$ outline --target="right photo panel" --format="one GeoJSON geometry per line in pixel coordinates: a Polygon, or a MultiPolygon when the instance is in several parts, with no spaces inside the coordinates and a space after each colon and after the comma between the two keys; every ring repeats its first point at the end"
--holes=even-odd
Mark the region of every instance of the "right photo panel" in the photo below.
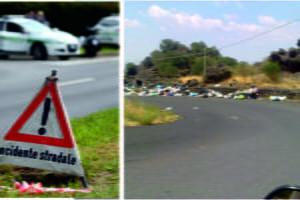
{"type": "Polygon", "coordinates": [[[300,163],[299,155],[300,125],[298,118],[300,114],[300,39],[299,9],[300,2],[220,1],[206,1],[196,2],[176,1],[154,2],[125,1],[125,41],[124,103],[125,143],[125,199],[300,199],[300,174],[298,170],[300,163]]]}

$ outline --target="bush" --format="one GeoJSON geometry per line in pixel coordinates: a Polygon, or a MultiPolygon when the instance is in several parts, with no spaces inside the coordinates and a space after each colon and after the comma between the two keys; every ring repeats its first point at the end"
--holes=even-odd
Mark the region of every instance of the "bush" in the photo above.
{"type": "Polygon", "coordinates": [[[236,74],[239,76],[243,77],[244,80],[244,84],[246,84],[246,80],[247,80],[249,76],[252,76],[257,73],[256,72],[257,70],[252,66],[248,63],[246,62],[241,61],[237,66],[238,67],[231,67],[231,70],[236,74]]]}
{"type": "Polygon", "coordinates": [[[169,62],[165,63],[160,63],[158,66],[158,73],[164,76],[170,77],[174,77],[178,75],[179,73],[177,68],[171,65],[171,63],[167,63],[169,62]]]}
{"type": "Polygon", "coordinates": [[[238,62],[236,59],[229,57],[223,57],[219,59],[218,62],[224,64],[226,66],[235,66],[239,63],[238,62]]]}
{"type": "MultiPolygon", "coordinates": [[[[204,57],[199,58],[195,59],[195,62],[192,64],[191,69],[191,74],[194,75],[202,75],[204,71],[204,57]]],[[[213,59],[207,56],[206,57],[206,67],[207,69],[211,67],[213,67],[217,64],[216,60],[213,59]]]]}
{"type": "Polygon", "coordinates": [[[279,73],[281,72],[281,68],[279,64],[276,62],[267,62],[263,67],[262,72],[263,70],[263,73],[273,81],[275,82],[279,80],[279,73]]]}
{"type": "Polygon", "coordinates": [[[127,73],[126,71],[127,75],[129,75],[133,76],[137,74],[138,70],[137,69],[137,65],[136,65],[133,63],[128,63],[126,66],[127,73]]]}
{"type": "Polygon", "coordinates": [[[203,59],[199,59],[199,58],[195,60],[194,64],[192,64],[191,69],[191,74],[194,75],[203,75],[204,69],[204,65],[203,61],[204,63],[203,59]]]}

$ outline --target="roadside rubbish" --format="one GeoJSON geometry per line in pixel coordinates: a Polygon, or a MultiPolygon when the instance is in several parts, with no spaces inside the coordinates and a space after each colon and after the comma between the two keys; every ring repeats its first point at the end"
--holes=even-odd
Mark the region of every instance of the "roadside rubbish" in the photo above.
{"type": "Polygon", "coordinates": [[[60,193],[72,193],[70,194],[77,192],[85,193],[89,193],[92,191],[90,190],[80,189],[62,188],[43,188],[41,183],[34,184],[34,183],[29,184],[25,181],[23,181],[21,185],[19,182],[15,182],[14,187],[15,188],[10,188],[6,186],[0,186],[0,187],[2,190],[6,190],[10,192],[14,192],[13,191],[21,193],[26,193],[35,194],[59,192],[60,193]]]}
{"type": "Polygon", "coordinates": [[[275,101],[282,101],[286,100],[286,96],[270,96],[270,100],[275,101]]]}
{"type": "MultiPolygon", "coordinates": [[[[136,88],[135,86],[125,86],[124,92],[126,97],[127,96],[131,96],[135,95],[142,96],[173,96],[177,97],[184,96],[196,97],[205,98],[210,98],[212,97],[230,99],[239,100],[250,99],[261,100],[261,96],[257,87],[252,86],[248,89],[241,89],[231,93],[223,94],[222,93],[215,90],[206,88],[202,89],[198,92],[190,91],[188,86],[184,85],[180,85],[174,84],[170,86],[160,85],[156,85],[155,87],[151,88],[144,87],[140,88],[136,88]]],[[[287,97],[285,96],[270,96],[270,100],[275,101],[283,101],[287,99],[287,97]]],[[[220,87],[220,85],[215,85],[215,87],[220,87]]]]}

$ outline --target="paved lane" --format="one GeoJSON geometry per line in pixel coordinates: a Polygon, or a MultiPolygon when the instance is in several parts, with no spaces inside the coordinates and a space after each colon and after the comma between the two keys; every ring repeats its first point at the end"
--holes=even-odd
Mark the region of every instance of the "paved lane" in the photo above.
{"type": "Polygon", "coordinates": [[[239,101],[235,100],[215,99],[211,98],[207,99],[188,97],[141,97],[137,99],[157,105],[162,108],[171,107],[173,112],[183,116],[181,120],[174,123],[143,127],[125,128],[125,198],[167,198],[171,199],[178,198],[208,199],[213,198],[217,199],[236,198],[247,199],[254,198],[258,199],[263,197],[275,187],[286,184],[295,184],[300,185],[300,175],[298,171],[300,164],[299,148],[300,134],[299,128],[300,104],[294,103],[268,102],[249,100],[239,101]]]}
{"type": "Polygon", "coordinates": [[[50,75],[52,69],[58,70],[58,75],[61,85],[61,92],[68,112],[71,117],[79,117],[99,110],[118,106],[118,72],[119,66],[118,57],[100,57],[102,58],[90,59],[81,58],[64,61],[63,64],[57,64],[63,61],[52,60],[43,62],[39,61],[16,59],[4,61],[0,61],[0,134],[4,134],[14,122],[32,99],[41,86],[46,76],[50,75]]]}

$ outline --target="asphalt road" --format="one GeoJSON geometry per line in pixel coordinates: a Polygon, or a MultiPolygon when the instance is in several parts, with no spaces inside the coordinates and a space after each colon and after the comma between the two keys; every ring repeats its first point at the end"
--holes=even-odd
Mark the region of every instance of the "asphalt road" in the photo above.
{"type": "Polygon", "coordinates": [[[96,111],[112,107],[118,107],[119,96],[118,87],[119,57],[101,57],[91,59],[85,58],[73,58],[67,61],[61,61],[53,59],[46,61],[34,61],[30,58],[16,57],[9,60],[0,60],[0,134],[4,135],[24,110],[39,90],[46,76],[51,75],[51,70],[56,69],[58,73],[59,82],[61,86],[61,94],[70,118],[83,116],[96,111]]]}
{"type": "Polygon", "coordinates": [[[125,198],[170,199],[183,199],[187,198],[198,199],[260,199],[276,187],[287,184],[300,185],[300,148],[299,144],[300,138],[300,103],[267,102],[254,100],[231,100],[211,98],[207,99],[188,97],[138,97],[138,100],[157,105],[161,108],[172,107],[173,112],[182,116],[182,119],[174,123],[151,126],[125,128],[125,198]]]}

